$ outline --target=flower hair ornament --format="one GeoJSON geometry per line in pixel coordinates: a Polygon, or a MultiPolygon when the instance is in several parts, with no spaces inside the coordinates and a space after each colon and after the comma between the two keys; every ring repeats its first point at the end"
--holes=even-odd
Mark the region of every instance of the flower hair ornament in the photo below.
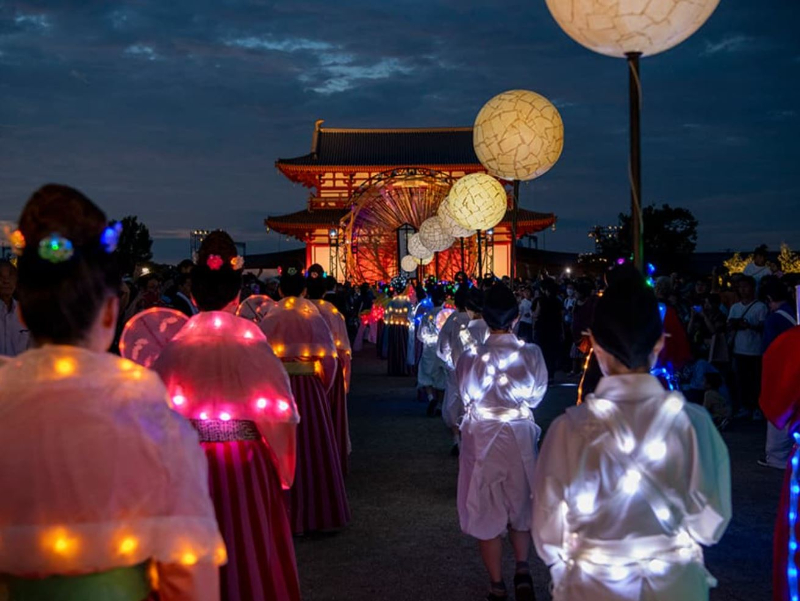
{"type": "Polygon", "coordinates": [[[233,269],[237,271],[244,269],[244,257],[237,255],[230,260],[230,263],[233,269]]]}
{"type": "Polygon", "coordinates": [[[298,272],[296,268],[294,267],[290,267],[287,269],[287,273],[289,276],[293,276],[297,274],[298,272]]]}
{"type": "Polygon", "coordinates": [[[16,256],[20,256],[24,250],[26,245],[25,238],[21,231],[17,229],[12,232],[10,227],[7,225],[3,228],[5,237],[12,252],[16,256]]]}
{"type": "Polygon", "coordinates": [[[206,264],[210,270],[215,271],[220,270],[224,263],[224,262],[221,256],[212,254],[207,257],[206,264]]]}
{"type": "Polygon", "coordinates": [[[71,259],[74,254],[74,249],[71,241],[57,233],[53,233],[45,237],[39,242],[38,253],[39,257],[54,264],[62,263],[71,259]]]}

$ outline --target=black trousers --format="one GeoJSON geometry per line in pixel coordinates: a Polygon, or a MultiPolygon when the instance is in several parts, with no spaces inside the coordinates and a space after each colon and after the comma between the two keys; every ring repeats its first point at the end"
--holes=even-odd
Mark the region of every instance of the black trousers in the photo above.
{"type": "Polygon", "coordinates": [[[735,390],[733,396],[736,403],[735,411],[743,408],[752,411],[758,408],[758,400],[760,395],[762,366],[762,357],[749,355],[734,354],[733,370],[735,390]]]}

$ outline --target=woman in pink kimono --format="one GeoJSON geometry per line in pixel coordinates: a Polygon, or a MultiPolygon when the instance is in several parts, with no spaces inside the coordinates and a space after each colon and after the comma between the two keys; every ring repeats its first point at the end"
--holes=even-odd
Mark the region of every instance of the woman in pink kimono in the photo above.
{"type": "Polygon", "coordinates": [[[350,514],[341,467],[339,449],[336,443],[328,396],[336,378],[337,368],[337,350],[334,339],[326,322],[314,304],[304,298],[306,281],[299,269],[291,267],[283,270],[280,282],[281,301],[265,316],[260,325],[275,353],[283,362],[288,373],[301,420],[297,431],[297,473],[293,487],[287,492],[292,532],[297,533],[331,530],[343,527],[349,522],[350,514]]]}
{"type": "MultiPolygon", "coordinates": [[[[219,523],[228,549],[229,563],[221,572],[223,600],[269,601],[274,599],[299,600],[300,596],[292,536],[284,505],[282,489],[292,486],[295,463],[295,433],[298,416],[287,374],[256,324],[235,315],[241,286],[242,261],[230,236],[223,231],[214,231],[205,238],[198,253],[198,263],[192,274],[192,296],[201,312],[189,320],[163,349],[152,366],[165,382],[175,409],[190,419],[197,430],[209,464],[209,481],[219,523]]],[[[136,340],[128,341],[124,334],[125,350],[136,346],[136,340]]]]}
{"type": "Polygon", "coordinates": [[[208,489],[205,458],[197,443],[197,435],[186,420],[170,409],[165,388],[156,374],[106,352],[115,337],[120,276],[113,253],[120,228],[109,226],[102,211],[75,189],[50,184],[35,192],[24,209],[11,242],[19,257],[19,301],[22,315],[35,342],[34,347],[0,368],[0,588],[5,600],[140,601],[158,596],[162,601],[219,600],[218,565],[225,562],[225,549],[218,530],[208,489]]]}

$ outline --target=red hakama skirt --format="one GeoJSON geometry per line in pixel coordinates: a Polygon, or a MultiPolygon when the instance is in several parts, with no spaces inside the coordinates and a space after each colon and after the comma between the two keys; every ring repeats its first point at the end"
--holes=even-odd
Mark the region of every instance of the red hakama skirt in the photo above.
{"type": "Polygon", "coordinates": [[[320,380],[314,375],[290,375],[291,386],[300,416],[297,432],[297,463],[294,485],[286,494],[292,532],[296,534],[341,528],[350,521],[350,512],[342,472],[339,453],[334,435],[334,428],[327,396],[320,380]]]}
{"type": "Polygon", "coordinates": [[[330,405],[334,438],[338,452],[342,475],[346,477],[349,471],[349,458],[350,450],[349,425],[347,405],[347,396],[344,372],[344,367],[341,362],[337,367],[336,377],[330,392],[330,405]]]}

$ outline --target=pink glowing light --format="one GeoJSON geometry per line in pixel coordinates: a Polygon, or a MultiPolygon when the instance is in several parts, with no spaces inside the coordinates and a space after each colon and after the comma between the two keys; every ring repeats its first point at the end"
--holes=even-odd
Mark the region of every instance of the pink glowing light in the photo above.
{"type": "Polygon", "coordinates": [[[288,411],[290,407],[289,403],[284,400],[280,400],[279,402],[278,400],[278,408],[280,412],[286,412],[288,411]]]}
{"type": "Polygon", "coordinates": [[[217,318],[215,318],[213,322],[213,324],[215,328],[219,328],[222,326],[222,322],[221,319],[217,318]]]}
{"type": "Polygon", "coordinates": [[[221,414],[220,412],[220,419],[223,421],[228,421],[232,418],[231,417],[230,413],[226,412],[222,412],[221,414]]]}
{"type": "Polygon", "coordinates": [[[208,414],[205,412],[201,412],[200,415],[200,419],[203,420],[207,420],[208,418],[208,414]]]}
{"type": "Polygon", "coordinates": [[[265,409],[267,405],[267,399],[265,398],[259,398],[256,403],[258,408],[261,409],[265,409]]]}
{"type": "Polygon", "coordinates": [[[179,406],[183,405],[186,401],[186,398],[181,394],[175,394],[172,399],[174,405],[179,406]]]}
{"type": "Polygon", "coordinates": [[[253,333],[249,331],[246,331],[244,335],[244,338],[247,339],[252,339],[253,337],[253,333]]]}

